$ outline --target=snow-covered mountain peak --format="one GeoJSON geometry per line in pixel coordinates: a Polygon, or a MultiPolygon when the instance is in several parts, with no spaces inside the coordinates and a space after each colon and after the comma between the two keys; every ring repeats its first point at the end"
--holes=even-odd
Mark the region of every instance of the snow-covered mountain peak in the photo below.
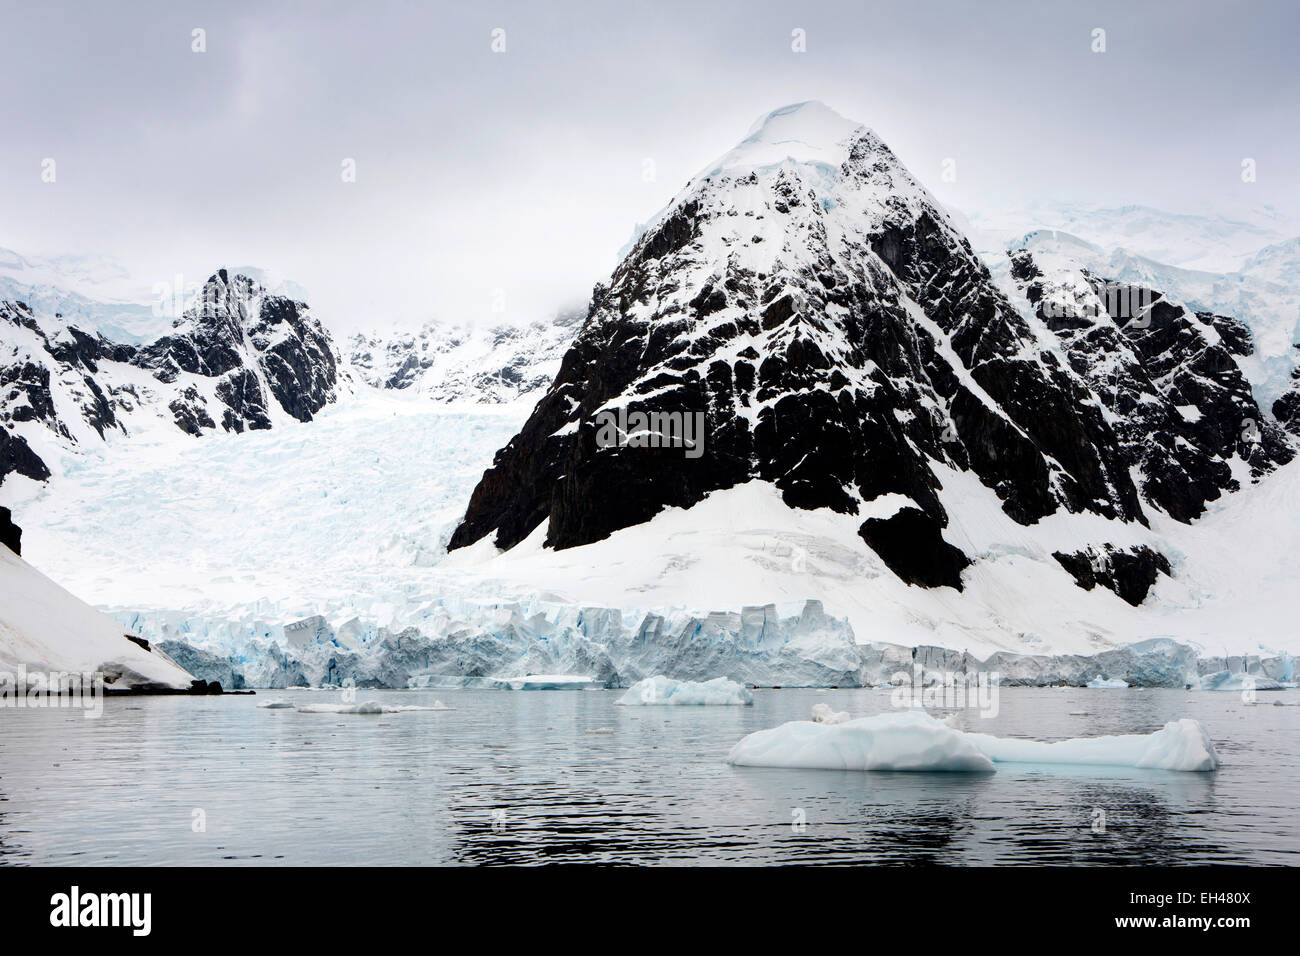
{"type": "Polygon", "coordinates": [[[1093,284],[1117,278],[1107,262],[1080,267],[1102,251],[1070,233],[1038,233],[1013,263],[1011,288],[1001,291],[954,220],[875,134],[815,103],[772,112],[734,149],[686,186],[594,292],[589,314],[544,398],[483,476],[449,545],[454,551],[490,537],[491,550],[509,551],[525,542],[557,550],[587,547],[675,508],[687,515],[712,495],[756,481],[770,485],[792,511],[838,514],[865,547],[867,576],[889,571],[908,584],[961,590],[983,578],[989,553],[968,546],[977,497],[1044,540],[1042,558],[1087,591],[1099,582],[1129,603],[1138,604],[1171,563],[1141,539],[1154,520],[1194,521],[1217,498],[1292,458],[1292,448],[1254,400],[1241,365],[1255,352],[1248,330],[1229,316],[1191,310],[1159,287],[1134,282],[1100,297],[1093,284]],[[698,454],[685,456],[673,442],[632,440],[633,416],[667,423],[697,421],[698,454]],[[1104,581],[1087,577],[1092,565],[1117,569],[1104,581]],[[627,439],[608,435],[609,416],[618,416],[627,439]]]}
{"type": "Polygon", "coordinates": [[[835,168],[842,163],[851,143],[865,133],[871,133],[863,125],[847,119],[819,101],[808,101],[782,107],[767,114],[756,121],[742,141],[696,177],[696,181],[728,171],[767,168],[788,161],[801,164],[820,165],[835,168]]]}

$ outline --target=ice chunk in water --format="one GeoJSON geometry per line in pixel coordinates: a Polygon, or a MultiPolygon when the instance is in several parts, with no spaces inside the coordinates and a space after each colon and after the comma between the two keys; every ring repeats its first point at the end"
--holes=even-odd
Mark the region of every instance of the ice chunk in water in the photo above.
{"type": "Polygon", "coordinates": [[[920,710],[876,715],[836,724],[798,721],[750,734],[735,745],[727,758],[733,765],[842,770],[992,771],[997,763],[1026,763],[1116,766],[1184,771],[1212,771],[1220,765],[1210,736],[1199,722],[1188,718],[1168,723],[1154,734],[1081,738],[1052,742],[1004,738],[960,731],[920,710]]]}
{"type": "Polygon", "coordinates": [[[1120,689],[1130,687],[1127,682],[1121,679],[1109,679],[1099,676],[1087,682],[1086,687],[1093,689],[1120,689]]]}
{"type": "Polygon", "coordinates": [[[635,682],[616,703],[625,706],[660,705],[748,705],[753,703],[752,695],[748,689],[736,681],[721,677],[702,682],[678,681],[663,675],[658,675],[635,682]]]}
{"type": "Polygon", "coordinates": [[[733,765],[799,768],[806,769],[987,772],[995,769],[992,760],[970,742],[966,735],[919,711],[881,714],[837,724],[797,721],[750,734],[734,746],[727,760],[733,765]]]}
{"type": "Polygon", "coordinates": [[[825,724],[839,724],[848,722],[852,716],[847,712],[836,712],[827,703],[817,703],[812,708],[812,718],[814,722],[825,724]]]}
{"type": "Polygon", "coordinates": [[[335,704],[315,703],[299,705],[296,710],[302,713],[364,714],[368,715],[428,711],[446,711],[455,709],[438,700],[431,706],[407,705],[385,705],[372,701],[356,704],[335,704]]]}

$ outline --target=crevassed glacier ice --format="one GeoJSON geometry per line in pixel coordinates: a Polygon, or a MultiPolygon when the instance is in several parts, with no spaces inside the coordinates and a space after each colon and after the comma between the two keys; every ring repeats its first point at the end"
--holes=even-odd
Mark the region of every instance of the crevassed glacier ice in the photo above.
{"type": "Polygon", "coordinates": [[[495,602],[444,597],[409,615],[417,624],[399,630],[348,620],[336,624],[319,615],[299,621],[312,626],[299,628],[257,614],[238,620],[168,611],[122,612],[119,618],[150,639],[183,655],[198,677],[208,673],[255,688],[353,683],[364,687],[453,686],[459,680],[494,678],[487,686],[545,675],[576,675],[609,687],[623,687],[652,674],[699,681],[721,676],[746,684],[794,686],[858,686],[862,658],[846,620],[826,614],[818,601],[746,607],[737,612],[692,613],[681,609],[645,610],[578,606],[547,601],[495,602]]]}
{"type": "Polygon", "coordinates": [[[675,680],[662,674],[636,682],[616,703],[623,706],[684,705],[749,705],[753,703],[753,697],[749,690],[740,683],[721,677],[701,682],[675,680]]]}
{"type": "Polygon", "coordinates": [[[992,771],[997,763],[1027,763],[1108,766],[1184,771],[1214,771],[1220,763],[1209,735],[1198,721],[1186,719],[1170,722],[1154,734],[1079,738],[1054,742],[1004,738],[960,731],[921,711],[878,714],[839,724],[798,721],[750,734],[735,745],[727,758],[732,765],[813,769],[935,771],[992,771]]]}

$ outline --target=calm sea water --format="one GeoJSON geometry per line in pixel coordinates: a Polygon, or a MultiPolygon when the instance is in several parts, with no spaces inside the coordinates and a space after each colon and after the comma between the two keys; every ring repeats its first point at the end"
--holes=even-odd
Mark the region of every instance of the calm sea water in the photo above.
{"type": "Polygon", "coordinates": [[[996,719],[963,713],[964,729],[1040,739],[1155,731],[1167,720],[1189,715],[1204,722],[1224,764],[1215,774],[1001,764],[996,774],[913,774],[733,768],[723,761],[731,745],[747,732],[807,717],[814,702],[862,716],[889,709],[887,690],[757,691],[753,707],[615,707],[619,691],[358,691],[358,699],[405,704],[448,703],[454,711],[365,716],[258,709],[255,703],[275,697],[337,703],[338,694],[302,691],[212,698],[165,697],[109,700],[97,721],[70,710],[0,710],[0,864],[530,864],[547,862],[710,863],[1168,864],[1245,863],[1300,864],[1300,707],[1274,707],[1272,701],[1300,702],[1300,692],[1264,693],[1253,707],[1236,695],[1148,690],[1003,689],[996,719]],[[1105,811],[1105,832],[1093,832],[1097,808],[1105,811]]]}

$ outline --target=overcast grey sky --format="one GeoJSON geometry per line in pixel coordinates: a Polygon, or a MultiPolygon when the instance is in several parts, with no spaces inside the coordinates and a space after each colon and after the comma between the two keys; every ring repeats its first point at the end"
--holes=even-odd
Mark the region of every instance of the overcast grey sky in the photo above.
{"type": "Polygon", "coordinates": [[[341,328],[438,318],[488,318],[497,289],[513,317],[540,316],[585,297],[631,234],[705,164],[735,144],[759,115],[791,102],[815,98],[874,128],[941,199],[968,211],[1039,199],[1150,204],[1181,211],[1205,202],[1295,205],[1300,175],[1299,3],[1191,1],[1070,4],[1051,2],[805,2],[591,3],[566,0],[497,3],[5,2],[1,22],[0,244],[34,255],[68,251],[110,253],[147,281],[208,274],[219,264],[260,264],[304,283],[320,316],[341,328]],[[1257,161],[1258,181],[1242,184],[1239,165],[1246,156],[1257,161]],[[957,182],[940,182],[941,163],[956,158],[957,182]],[[191,52],[193,29],[206,30],[206,53],[191,52]],[[1092,52],[1092,30],[1106,29],[1106,53],[1092,52]],[[44,158],[56,159],[56,182],[41,182],[44,158]],[[806,30],[806,53],[790,49],[795,28],[806,30]],[[356,162],[356,183],[342,182],[341,163],[356,162]],[[505,53],[491,51],[495,28],[505,29],[505,53]],[[654,161],[655,181],[644,180],[645,159],[654,161]]]}

